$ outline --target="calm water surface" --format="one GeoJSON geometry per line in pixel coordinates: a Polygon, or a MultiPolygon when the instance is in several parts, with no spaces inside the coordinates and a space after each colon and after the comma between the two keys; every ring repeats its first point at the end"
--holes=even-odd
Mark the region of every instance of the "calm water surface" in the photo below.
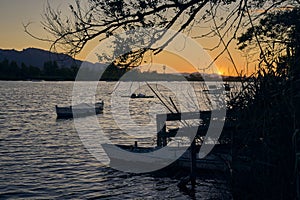
{"type": "MultiPolygon", "coordinates": [[[[177,189],[178,180],[169,178],[157,178],[145,175],[128,174],[110,169],[94,158],[83,145],[74,127],[73,120],[56,120],[55,105],[66,105],[71,104],[71,97],[73,86],[73,82],[0,82],[0,182],[0,199],[51,199],[55,198],[62,199],[80,198],[85,199],[154,199],[188,199],[193,198],[177,189]]],[[[105,112],[97,117],[106,135],[115,143],[131,143],[137,139],[143,145],[153,145],[154,133],[150,131],[142,137],[136,138],[126,136],[114,123],[111,116],[110,95],[116,83],[99,82],[97,97],[105,100],[105,112]]],[[[197,179],[196,199],[231,199],[230,192],[223,179],[212,175],[207,176],[197,179]]],[[[137,123],[149,123],[149,119],[145,105],[156,103],[157,99],[151,99],[131,103],[130,110],[137,123]]]]}

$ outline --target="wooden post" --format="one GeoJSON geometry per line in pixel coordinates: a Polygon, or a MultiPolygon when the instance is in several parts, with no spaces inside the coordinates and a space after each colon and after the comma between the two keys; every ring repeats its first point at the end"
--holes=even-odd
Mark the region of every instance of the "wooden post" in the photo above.
{"type": "Polygon", "coordinates": [[[163,138],[162,145],[163,147],[167,146],[167,138],[165,132],[166,134],[166,130],[163,134],[165,135],[161,138],[163,138]]]}
{"type": "Polygon", "coordinates": [[[191,156],[191,166],[190,179],[193,190],[194,189],[196,185],[196,144],[195,139],[193,139],[193,143],[192,141],[190,152],[191,156]]]}
{"type": "Polygon", "coordinates": [[[162,145],[161,136],[160,138],[160,133],[157,133],[157,147],[161,147],[162,145]]]}
{"type": "Polygon", "coordinates": [[[165,142],[164,138],[166,138],[166,122],[163,115],[157,115],[156,119],[157,131],[157,147],[162,147],[164,142],[165,142]]]}

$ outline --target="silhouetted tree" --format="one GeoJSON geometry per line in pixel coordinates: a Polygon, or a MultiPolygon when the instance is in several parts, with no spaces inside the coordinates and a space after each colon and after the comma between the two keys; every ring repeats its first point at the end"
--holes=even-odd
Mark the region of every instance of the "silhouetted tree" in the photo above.
{"type": "Polygon", "coordinates": [[[59,75],[59,69],[58,65],[56,61],[48,61],[44,63],[43,72],[46,75],[51,76],[55,76],[59,75]]]}
{"type": "MultiPolygon", "coordinates": [[[[171,0],[164,1],[160,0],[143,0],[139,1],[133,0],[89,0],[83,4],[80,0],[75,0],[75,4],[70,4],[69,8],[70,10],[69,15],[65,15],[66,11],[61,11],[48,5],[45,10],[45,20],[42,24],[46,30],[53,36],[53,40],[42,39],[53,43],[52,48],[56,48],[57,45],[62,46],[69,55],[77,55],[85,46],[90,41],[96,38],[100,41],[112,35],[128,30],[134,30],[141,27],[154,27],[162,30],[171,29],[181,32],[190,33],[192,29],[207,22],[211,29],[205,33],[193,35],[199,38],[217,36],[219,42],[212,50],[222,45],[224,49],[221,53],[228,52],[228,46],[236,36],[246,10],[262,8],[267,10],[283,6],[296,1],[281,1],[277,0],[273,1],[251,0],[171,0]],[[231,32],[231,36],[226,40],[225,39],[231,32]],[[229,4],[234,4],[230,8],[229,4]]],[[[149,46],[144,49],[139,49],[129,53],[136,59],[143,55],[148,51],[155,53],[160,52],[169,41],[168,41],[160,47],[153,49],[149,46]]],[[[25,26],[25,32],[32,34],[27,30],[28,26],[25,26]]],[[[128,60],[128,55],[124,57],[128,60]]],[[[140,64],[137,61],[136,65],[140,64]]]]}
{"type": "Polygon", "coordinates": [[[25,63],[22,62],[21,64],[21,68],[22,76],[23,77],[26,79],[30,76],[30,72],[28,67],[27,67],[25,63]]]}
{"type": "Polygon", "coordinates": [[[250,48],[258,50],[257,49],[261,48],[260,55],[261,63],[264,63],[264,65],[275,70],[280,74],[289,74],[290,72],[295,73],[299,73],[300,43],[300,10],[298,7],[294,7],[284,10],[280,10],[269,13],[262,19],[260,20],[259,24],[250,28],[238,38],[240,49],[250,48]]]}
{"type": "Polygon", "coordinates": [[[32,66],[31,64],[28,69],[29,73],[29,77],[32,78],[39,79],[42,73],[40,69],[40,68],[32,66]]]}
{"type": "Polygon", "coordinates": [[[6,59],[4,59],[0,64],[0,76],[3,80],[4,79],[6,74],[8,73],[9,69],[9,61],[6,59]]]}
{"type": "Polygon", "coordinates": [[[300,190],[299,185],[299,164],[297,156],[300,151],[300,137],[299,133],[300,123],[299,90],[300,86],[299,65],[300,29],[299,18],[300,16],[299,7],[292,7],[292,8],[276,10],[267,14],[258,24],[252,26],[243,34],[239,38],[240,49],[246,49],[253,53],[258,51],[259,68],[252,80],[255,80],[246,86],[238,100],[234,101],[234,108],[238,110],[240,114],[239,123],[239,130],[235,136],[234,153],[234,159],[236,163],[236,168],[237,176],[236,187],[242,188],[239,192],[244,193],[253,194],[252,198],[293,199],[300,198],[299,194],[300,190]],[[239,164],[244,160],[240,158],[248,158],[248,166],[250,170],[246,173],[238,169],[239,164]],[[242,107],[239,103],[247,105],[242,107]]]}

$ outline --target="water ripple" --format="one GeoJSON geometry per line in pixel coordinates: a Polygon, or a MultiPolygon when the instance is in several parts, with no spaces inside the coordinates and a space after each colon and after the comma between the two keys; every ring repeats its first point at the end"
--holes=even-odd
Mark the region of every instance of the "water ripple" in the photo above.
{"type": "MultiPolygon", "coordinates": [[[[76,131],[72,120],[56,120],[55,105],[70,105],[73,82],[42,82],[38,83],[24,82],[0,82],[0,125],[0,199],[71,199],[75,198],[86,199],[175,199],[186,199],[190,197],[179,191],[177,187],[178,180],[166,178],[155,178],[143,175],[134,175],[116,171],[108,168],[91,156],[82,144],[76,131]]],[[[100,95],[110,93],[115,83],[100,82],[97,98],[106,102],[104,114],[98,116],[100,124],[106,135],[115,143],[133,144],[136,139],[144,146],[151,145],[156,133],[149,132],[145,135],[129,136],[117,127],[113,120],[110,110],[111,106],[109,97],[100,95]]],[[[213,181],[207,177],[198,181],[196,196],[202,199],[230,199],[230,193],[224,182],[213,181]]],[[[143,102],[131,102],[131,113],[136,115],[136,123],[149,124],[149,118],[147,109],[143,109],[143,102]]]]}

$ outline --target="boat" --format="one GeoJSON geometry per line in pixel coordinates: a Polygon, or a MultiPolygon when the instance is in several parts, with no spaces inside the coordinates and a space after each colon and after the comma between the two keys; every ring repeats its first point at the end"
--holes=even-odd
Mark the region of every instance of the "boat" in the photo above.
{"type": "Polygon", "coordinates": [[[227,83],[224,84],[225,91],[229,92],[231,90],[231,86],[227,83]]]}
{"type": "Polygon", "coordinates": [[[123,96],[121,97],[133,98],[131,99],[144,98],[154,98],[154,96],[152,95],[147,95],[140,93],[139,94],[133,93],[132,95],[128,96],[123,96]]]}
{"type": "Polygon", "coordinates": [[[92,115],[99,114],[103,111],[104,106],[104,102],[102,101],[98,102],[97,102],[94,104],[83,103],[76,105],[72,106],[60,107],[56,105],[55,107],[56,109],[57,118],[72,118],[83,117],[92,115]]]}
{"type": "MultiPolygon", "coordinates": [[[[145,170],[149,169],[149,166],[163,166],[159,171],[172,170],[184,169],[189,170],[191,166],[190,153],[190,148],[178,147],[168,147],[167,151],[172,153],[167,155],[155,153],[155,151],[159,151],[161,147],[138,147],[136,142],[135,145],[123,145],[105,144],[101,144],[104,150],[110,159],[110,166],[116,167],[124,171],[133,172],[144,172],[141,170],[145,170]],[[186,149],[185,151],[182,149],[186,149]]],[[[218,153],[212,152],[204,158],[200,158],[198,154],[196,161],[196,166],[197,170],[212,170],[217,171],[224,172],[228,171],[228,163],[232,158],[227,154],[218,152],[218,153]]]]}
{"type": "Polygon", "coordinates": [[[149,96],[141,93],[137,94],[133,93],[130,97],[131,98],[154,98],[154,96],[149,96]]]}
{"type": "Polygon", "coordinates": [[[231,88],[229,84],[227,83],[226,83],[222,85],[217,85],[211,84],[213,85],[208,84],[207,87],[208,88],[203,90],[204,93],[213,94],[222,94],[228,92],[230,92],[231,88]]]}

